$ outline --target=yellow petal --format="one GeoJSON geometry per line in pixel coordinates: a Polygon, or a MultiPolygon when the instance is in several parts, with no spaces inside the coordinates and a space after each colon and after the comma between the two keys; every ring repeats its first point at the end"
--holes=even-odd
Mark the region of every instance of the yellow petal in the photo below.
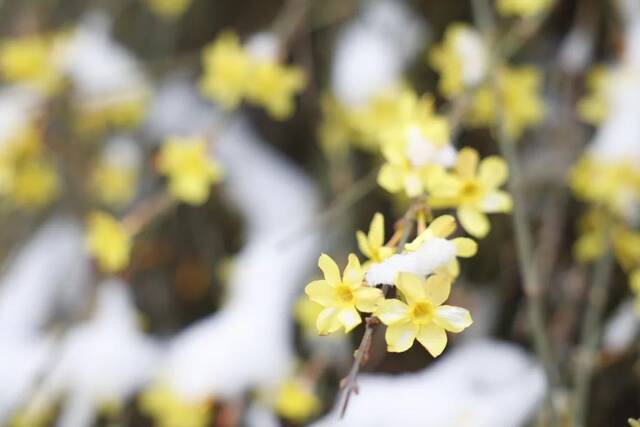
{"type": "Polygon", "coordinates": [[[322,271],[325,279],[330,286],[335,286],[341,282],[339,269],[337,265],[332,258],[327,255],[323,253],[319,258],[318,265],[322,271]]]}
{"type": "Polygon", "coordinates": [[[344,327],[345,333],[349,332],[362,322],[360,315],[354,307],[349,308],[345,308],[339,311],[338,316],[339,321],[344,327]]]}
{"type": "Polygon", "coordinates": [[[360,252],[366,257],[368,258],[372,258],[372,251],[367,238],[365,234],[361,231],[357,231],[356,236],[357,241],[360,252]]]}
{"type": "Polygon", "coordinates": [[[415,339],[418,328],[416,325],[411,322],[403,322],[388,326],[385,334],[385,338],[388,346],[387,349],[390,352],[403,352],[407,350],[412,346],[415,339]]]}
{"type": "Polygon", "coordinates": [[[478,163],[478,153],[475,149],[468,147],[464,147],[459,151],[456,166],[456,171],[461,177],[468,178],[474,177],[475,175],[478,163]]]}
{"type": "Polygon", "coordinates": [[[447,343],[447,338],[445,330],[433,323],[429,323],[421,326],[417,334],[417,339],[433,357],[439,356],[445,348],[447,343]]]}
{"type": "Polygon", "coordinates": [[[404,188],[408,197],[416,197],[420,195],[424,192],[424,187],[422,179],[420,175],[412,172],[407,172],[409,173],[404,174],[404,188]]]}
{"type": "Polygon", "coordinates": [[[446,275],[438,274],[433,274],[424,283],[425,295],[428,300],[436,307],[442,304],[449,296],[451,285],[451,278],[446,275]]]}
{"type": "Polygon", "coordinates": [[[436,237],[445,238],[455,231],[456,227],[456,223],[455,218],[451,215],[443,215],[436,218],[429,224],[428,228],[432,233],[436,237]]]}
{"type": "Polygon", "coordinates": [[[352,288],[357,288],[361,286],[363,280],[364,274],[360,264],[359,260],[355,254],[351,253],[348,258],[348,263],[343,273],[343,282],[352,288]]]}
{"type": "Polygon", "coordinates": [[[404,321],[409,319],[409,307],[401,301],[397,299],[387,299],[380,302],[376,310],[376,315],[384,324],[389,325],[404,321]]]}
{"type": "Polygon", "coordinates": [[[483,238],[488,234],[490,227],[487,217],[483,213],[476,209],[471,207],[461,206],[457,211],[459,220],[463,228],[470,234],[478,238],[483,238]]]}
{"type": "Polygon", "coordinates": [[[320,335],[326,335],[336,331],[341,327],[341,323],[338,317],[339,309],[334,307],[326,308],[320,312],[316,321],[316,326],[320,335]]]}
{"type": "Polygon", "coordinates": [[[479,180],[488,188],[497,188],[506,182],[508,175],[508,168],[506,163],[500,156],[490,156],[482,160],[479,166],[478,175],[479,180]]]}
{"type": "Polygon", "coordinates": [[[414,274],[401,272],[397,274],[396,281],[396,286],[403,294],[409,304],[425,298],[424,288],[422,279],[414,274]]]}
{"type": "Polygon", "coordinates": [[[463,308],[453,306],[443,305],[444,306],[437,307],[434,318],[434,322],[439,326],[451,332],[460,332],[472,324],[473,322],[469,311],[463,308]]]}
{"type": "Polygon", "coordinates": [[[389,163],[385,163],[381,168],[378,175],[377,180],[378,184],[383,188],[388,191],[392,193],[398,192],[402,190],[404,185],[404,176],[403,171],[401,167],[397,165],[393,165],[389,163]]]}
{"type": "Polygon", "coordinates": [[[384,216],[380,213],[376,213],[372,219],[368,236],[370,244],[375,248],[382,246],[384,243],[384,216]]]}
{"type": "Polygon", "coordinates": [[[456,248],[456,256],[466,258],[474,256],[477,252],[477,243],[473,240],[469,238],[459,237],[451,240],[454,244],[456,248]]]}
{"type": "Polygon", "coordinates": [[[334,305],[335,297],[335,292],[333,288],[324,280],[317,280],[309,283],[305,288],[305,292],[309,299],[325,307],[329,306],[334,305]]]}
{"type": "Polygon", "coordinates": [[[512,210],[512,199],[510,195],[506,192],[502,191],[494,191],[485,196],[481,203],[481,210],[488,213],[509,212],[512,210]]]}
{"type": "Polygon", "coordinates": [[[380,289],[372,287],[362,287],[354,291],[355,305],[357,309],[363,312],[374,312],[379,304],[384,298],[382,291],[380,289]]]}

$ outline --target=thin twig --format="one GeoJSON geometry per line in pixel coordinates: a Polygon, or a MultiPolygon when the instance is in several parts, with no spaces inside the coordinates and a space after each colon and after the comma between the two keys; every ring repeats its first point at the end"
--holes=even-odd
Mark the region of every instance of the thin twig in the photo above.
{"type": "Polygon", "coordinates": [[[131,212],[123,217],[121,221],[122,227],[132,236],[138,233],[155,218],[161,214],[167,211],[170,207],[174,205],[174,200],[166,192],[159,192],[138,203],[131,212]]]}
{"type": "Polygon", "coordinates": [[[614,263],[613,254],[609,246],[604,255],[599,259],[594,268],[593,280],[589,291],[585,317],[581,333],[581,337],[576,366],[572,427],[582,427],[586,426],[587,410],[591,380],[593,376],[595,359],[602,328],[602,319],[608,296],[608,290],[614,263]]]}

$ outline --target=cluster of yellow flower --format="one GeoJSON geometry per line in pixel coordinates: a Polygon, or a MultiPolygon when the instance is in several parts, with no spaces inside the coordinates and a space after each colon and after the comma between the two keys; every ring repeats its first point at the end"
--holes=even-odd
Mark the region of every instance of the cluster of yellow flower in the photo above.
{"type": "MultiPolygon", "coordinates": [[[[209,195],[211,185],[220,181],[222,177],[222,168],[207,152],[206,139],[198,137],[174,137],[168,139],[162,147],[157,158],[157,171],[168,178],[168,193],[177,200],[192,205],[201,205],[206,201],[209,195]]],[[[88,218],[87,249],[96,259],[101,269],[106,272],[118,272],[128,265],[132,239],[131,232],[112,216],[103,212],[95,212],[88,218]]]]}
{"type": "Polygon", "coordinates": [[[59,181],[55,166],[50,157],[49,151],[43,144],[41,130],[33,123],[27,126],[1,145],[0,150],[0,196],[6,199],[15,207],[29,209],[42,207],[54,200],[58,193],[59,181]]]}
{"type": "Polygon", "coordinates": [[[169,19],[174,19],[183,14],[188,8],[191,4],[193,0],[147,0],[148,8],[154,13],[161,17],[169,19]]]}
{"type": "Polygon", "coordinates": [[[228,31],[223,33],[203,51],[204,74],[200,82],[200,87],[203,94],[221,105],[224,109],[231,110],[237,108],[242,99],[263,107],[274,119],[283,120],[291,116],[294,110],[293,97],[304,87],[305,79],[303,72],[297,67],[293,66],[284,66],[268,54],[251,52],[247,47],[241,45],[235,33],[228,31]]]}
{"type": "MultiPolygon", "coordinates": [[[[588,150],[578,160],[571,170],[569,180],[575,196],[591,206],[578,222],[579,236],[573,248],[577,259],[582,262],[591,262],[602,256],[611,248],[619,264],[628,275],[631,289],[636,296],[637,311],[640,316],[640,233],[637,229],[636,210],[640,202],[640,170],[637,164],[627,156],[613,154],[610,159],[603,156],[596,150],[588,150]]],[[[594,126],[601,126],[612,113],[613,100],[621,96],[620,92],[637,86],[637,74],[635,68],[623,65],[607,67],[599,65],[592,68],[586,79],[586,86],[589,91],[578,103],[577,110],[579,117],[585,122],[594,126]]],[[[616,147],[609,147],[613,152],[616,147]]]]}
{"type": "MultiPolygon", "coordinates": [[[[441,354],[447,343],[446,331],[455,333],[460,332],[473,323],[467,309],[442,304],[448,299],[452,282],[460,272],[455,259],[425,277],[415,273],[398,271],[393,284],[399,292],[396,298],[387,298],[380,288],[365,283],[364,278],[369,269],[382,263],[396,253],[407,253],[418,250],[421,246],[435,239],[446,239],[456,230],[455,218],[447,214],[436,218],[411,242],[401,247],[394,247],[392,243],[384,245],[384,220],[381,214],[375,214],[368,235],[358,232],[357,238],[361,252],[370,259],[363,267],[355,254],[349,254],[348,264],[341,275],[336,263],[326,253],[320,256],[318,264],[325,278],[309,282],[304,291],[312,301],[323,307],[316,319],[317,331],[324,336],[342,328],[347,334],[363,321],[359,312],[371,313],[388,327],[385,336],[389,352],[402,352],[408,350],[417,339],[434,358],[441,354]]],[[[477,245],[471,238],[459,237],[451,240],[457,257],[470,257],[476,254],[477,245]]]]}

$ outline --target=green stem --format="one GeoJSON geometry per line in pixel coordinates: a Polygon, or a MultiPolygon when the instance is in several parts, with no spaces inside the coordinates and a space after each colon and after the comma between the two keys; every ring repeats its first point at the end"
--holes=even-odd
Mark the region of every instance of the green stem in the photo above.
{"type": "Polygon", "coordinates": [[[576,366],[572,427],[585,427],[588,412],[587,405],[589,398],[591,382],[593,375],[595,361],[602,328],[602,319],[608,296],[609,285],[614,263],[612,252],[608,246],[605,254],[599,259],[594,268],[592,284],[589,291],[585,317],[583,322],[576,366]]]}

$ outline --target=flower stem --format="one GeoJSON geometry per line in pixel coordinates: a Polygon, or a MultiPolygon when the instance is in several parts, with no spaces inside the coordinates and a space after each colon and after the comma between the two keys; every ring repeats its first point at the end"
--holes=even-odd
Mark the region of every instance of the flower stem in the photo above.
{"type": "Polygon", "coordinates": [[[594,268],[593,279],[589,292],[585,316],[581,333],[581,339],[578,351],[575,377],[572,427],[585,427],[587,418],[587,405],[589,398],[590,386],[593,375],[596,353],[601,333],[602,326],[601,322],[608,297],[608,290],[613,267],[613,257],[612,252],[608,246],[604,255],[599,259],[594,268]]]}

